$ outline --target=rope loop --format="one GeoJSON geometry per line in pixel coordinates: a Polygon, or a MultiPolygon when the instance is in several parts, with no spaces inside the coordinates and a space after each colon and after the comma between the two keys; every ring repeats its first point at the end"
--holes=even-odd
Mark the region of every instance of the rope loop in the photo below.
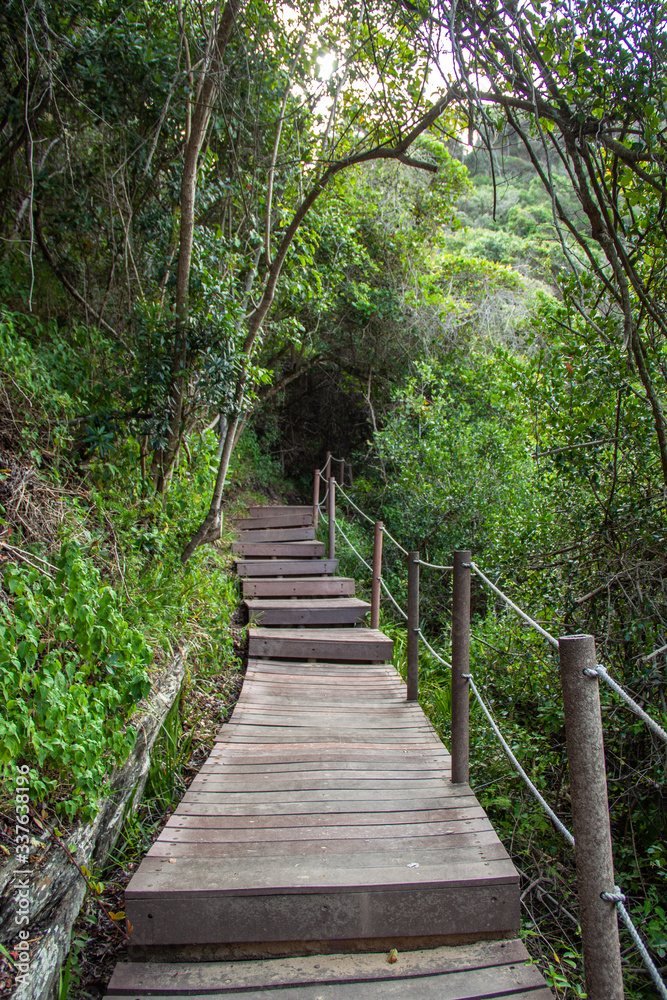
{"type": "Polygon", "coordinates": [[[615,892],[603,892],[600,894],[600,898],[606,901],[614,903],[626,903],[626,896],[620,891],[619,887],[615,887],[615,892]]]}

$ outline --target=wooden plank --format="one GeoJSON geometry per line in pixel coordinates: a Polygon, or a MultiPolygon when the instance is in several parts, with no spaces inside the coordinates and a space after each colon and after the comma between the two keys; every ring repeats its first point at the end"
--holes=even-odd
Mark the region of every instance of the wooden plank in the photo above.
{"type": "MultiPolygon", "coordinates": [[[[300,986],[277,989],[271,993],[272,1000],[383,1000],[392,997],[402,1000],[490,1000],[502,1000],[506,998],[513,1000],[553,1000],[554,994],[545,986],[537,991],[529,987],[527,991],[511,988],[507,991],[488,993],[489,988],[493,989],[493,982],[488,979],[483,993],[471,993],[472,985],[461,978],[457,984],[451,981],[443,986],[442,977],[420,977],[391,984],[388,990],[384,984],[374,983],[359,985],[341,984],[307,987],[300,986]]],[[[250,990],[237,991],[230,989],[220,992],[204,994],[210,1000],[266,1000],[267,993],[263,986],[260,991],[250,990]]],[[[165,1000],[174,998],[180,1000],[193,995],[180,993],[163,995],[135,992],[137,1000],[143,996],[150,996],[154,1000],[165,1000]]],[[[107,993],[105,1000],[112,995],[107,993]]]]}
{"type": "MultiPolygon", "coordinates": [[[[544,987],[544,982],[519,941],[487,942],[433,949],[426,952],[401,952],[398,962],[391,966],[387,963],[386,953],[365,955],[305,956],[294,959],[276,959],[258,962],[156,963],[124,963],[118,966],[109,985],[109,996],[162,994],[171,997],[193,995],[226,996],[253,996],[253,989],[271,990],[271,996],[302,997],[309,1000],[322,988],[326,991],[320,999],[354,997],[353,989],[397,987],[406,990],[406,997],[436,997],[440,1000],[478,1000],[483,997],[524,996],[553,996],[544,987]],[[427,989],[432,981],[437,981],[439,992],[419,992],[425,982],[427,989]],[[487,992],[493,975],[496,986],[491,993],[487,992]],[[346,993],[329,992],[338,987],[344,988],[346,993]]],[[[385,996],[383,992],[367,994],[373,998],[385,996]]],[[[254,996],[267,996],[264,991],[254,996]]]]}
{"type": "Polygon", "coordinates": [[[127,898],[126,914],[133,927],[130,942],[131,946],[165,944],[178,945],[247,942],[372,939],[408,935],[412,937],[475,933],[481,936],[500,932],[517,934],[519,927],[519,900],[516,883],[489,886],[471,885],[435,888],[408,886],[402,889],[352,889],[343,892],[321,891],[251,895],[244,893],[194,896],[162,894],[158,899],[127,898]]]}
{"type": "MultiPolygon", "coordinates": [[[[392,865],[387,861],[372,868],[362,867],[353,861],[324,873],[317,869],[310,858],[295,852],[293,856],[300,860],[296,865],[272,855],[264,867],[265,879],[249,869],[245,858],[232,855],[226,858],[226,872],[213,885],[206,883],[201,887],[201,871],[195,870],[200,882],[185,889],[182,883],[174,885],[174,874],[164,878],[161,870],[148,875],[138,882],[128,899],[159,903],[164,898],[182,898],[233,895],[308,895],[323,891],[344,894],[348,892],[386,890],[396,891],[426,889],[480,887],[493,889],[518,883],[516,872],[509,857],[485,863],[470,849],[459,861],[436,864],[404,863],[392,865]]],[[[180,858],[173,862],[179,871],[200,859],[180,858]]],[[[169,867],[170,861],[151,856],[148,861],[159,862],[169,867]]],[[[419,852],[407,850],[405,857],[423,857],[419,852]]]]}
{"type": "Polygon", "coordinates": [[[390,660],[393,652],[393,641],[377,630],[362,628],[311,629],[305,630],[282,628],[271,629],[252,627],[249,630],[249,656],[287,657],[302,658],[368,660],[390,660]]]}
{"type": "Polygon", "coordinates": [[[326,826],[295,824],[288,827],[262,826],[249,822],[243,827],[216,827],[210,828],[165,826],[160,839],[165,843],[179,844],[208,843],[255,843],[270,844],[295,841],[327,842],[337,840],[353,840],[373,838],[376,846],[381,848],[383,840],[401,837],[409,838],[442,836],[456,832],[467,833],[475,829],[488,829],[488,822],[483,815],[475,819],[453,816],[443,820],[426,823],[412,820],[403,823],[365,824],[359,820],[358,824],[330,825],[326,826]]]}
{"type": "Polygon", "coordinates": [[[436,849],[414,848],[408,844],[399,852],[373,851],[364,854],[363,859],[357,860],[345,855],[325,852],[320,856],[305,855],[295,851],[290,856],[264,856],[254,858],[251,865],[246,857],[231,855],[221,859],[195,857],[174,859],[148,857],[143,860],[127,891],[127,898],[153,898],[157,892],[189,895],[249,891],[265,893],[289,884],[291,891],[311,891],[314,885],[340,889],[382,886],[389,882],[394,886],[447,881],[455,867],[476,862],[482,863],[508,860],[508,856],[496,838],[487,838],[488,842],[453,846],[446,854],[436,849]]]}
{"type": "MultiPolygon", "coordinates": [[[[323,802],[315,797],[304,801],[286,800],[269,802],[240,799],[230,802],[225,795],[211,793],[194,796],[191,800],[184,798],[178,806],[179,815],[235,816],[296,815],[302,814],[306,817],[316,811],[323,817],[335,816],[341,813],[358,814],[364,813],[368,808],[368,797],[361,796],[351,802],[346,798],[333,799],[329,797],[323,802]]],[[[410,809],[416,812],[436,810],[442,811],[446,810],[446,799],[428,798],[410,799],[410,809]]],[[[386,800],[372,803],[378,815],[392,814],[406,809],[406,801],[386,800]]]]}
{"type": "Polygon", "coordinates": [[[319,857],[322,851],[332,854],[357,854],[360,861],[363,854],[376,851],[380,848],[394,852],[398,850],[448,850],[452,847],[476,846],[476,835],[494,832],[489,820],[479,820],[475,830],[471,824],[463,832],[453,829],[445,834],[412,835],[408,838],[374,835],[368,838],[348,838],[324,840],[298,839],[296,827],[292,840],[275,840],[270,842],[245,840],[229,841],[219,838],[213,841],[192,843],[187,841],[174,842],[161,835],[148,850],[147,857],[177,858],[184,857],[210,858],[241,857],[253,858],[267,856],[290,857],[295,853],[319,857]]]}
{"type": "MultiPolygon", "coordinates": [[[[311,827],[368,826],[380,825],[387,828],[405,824],[432,825],[441,825],[452,815],[462,811],[460,806],[447,809],[417,811],[408,809],[398,810],[389,814],[366,811],[354,813],[322,814],[314,811],[309,814],[279,814],[228,816],[181,815],[179,811],[168,819],[165,829],[231,829],[235,828],[270,829],[284,829],[307,825],[311,827]]],[[[472,806],[467,811],[476,818],[484,814],[480,806],[472,806]]]]}
{"type": "Polygon", "coordinates": [[[275,543],[307,540],[311,540],[315,539],[315,528],[311,525],[288,527],[272,527],[261,529],[247,529],[240,532],[238,539],[241,542],[271,542],[275,543]]]}
{"type": "MultiPolygon", "coordinates": [[[[293,766],[282,764],[273,767],[271,763],[250,765],[245,765],[223,761],[214,761],[209,765],[204,765],[198,774],[205,775],[217,775],[219,780],[224,780],[232,784],[247,781],[249,777],[262,779],[266,778],[277,779],[280,775],[289,778],[313,778],[317,775],[327,778],[341,778],[348,774],[354,775],[360,766],[368,777],[373,775],[409,779],[417,782],[424,778],[440,778],[447,781],[447,776],[442,769],[425,767],[418,770],[401,766],[402,762],[398,760],[395,765],[388,769],[385,764],[354,762],[327,762],[319,761],[313,764],[297,765],[293,766]]],[[[420,786],[416,784],[412,786],[417,790],[420,786]]]]}
{"type": "Polygon", "coordinates": [[[300,559],[307,558],[319,558],[325,555],[325,543],[316,540],[294,541],[271,541],[247,542],[245,540],[232,543],[232,553],[251,558],[259,558],[264,557],[268,558],[277,557],[281,559],[292,558],[300,559]]]}
{"type": "Polygon", "coordinates": [[[298,514],[312,516],[313,507],[302,505],[291,506],[283,505],[268,505],[264,506],[251,506],[247,509],[249,518],[268,517],[281,517],[298,514]]]}
{"type": "Polygon", "coordinates": [[[252,577],[279,576],[292,576],[303,577],[309,575],[334,575],[338,566],[338,559],[286,559],[266,560],[240,559],[236,561],[236,569],[239,576],[252,577]]]}
{"type": "MultiPolygon", "coordinates": [[[[553,1000],[553,993],[545,986],[534,967],[517,967],[503,969],[431,976],[421,976],[389,982],[341,983],[320,985],[271,988],[271,1000],[490,1000],[502,1000],[507,997],[513,1000],[553,1000]],[[536,980],[543,985],[536,989],[530,984],[536,980]]],[[[258,990],[242,988],[240,992],[230,986],[223,991],[206,993],[210,1000],[267,1000],[267,991],[262,987],[258,990]]],[[[186,997],[183,993],[159,995],[151,992],[153,1000],[186,997]]]]}
{"type": "Polygon", "coordinates": [[[262,626],[281,625],[285,626],[304,625],[319,625],[352,624],[363,621],[370,610],[370,604],[354,597],[337,597],[330,599],[306,599],[286,600],[246,599],[245,603],[248,609],[250,622],[262,626]]]}
{"type": "Polygon", "coordinates": [[[276,987],[335,983],[384,982],[452,972],[461,972],[504,965],[520,965],[530,960],[522,941],[516,940],[477,942],[465,945],[449,946],[414,952],[401,952],[398,963],[388,964],[386,952],[378,954],[321,955],[259,961],[176,963],[157,962],[145,963],[122,962],[117,965],[108,987],[109,996],[138,994],[147,989],[166,994],[209,992],[223,984],[227,988],[276,987]]]}
{"type": "Polygon", "coordinates": [[[279,579],[246,578],[242,580],[243,597],[306,597],[353,596],[355,592],[355,581],[351,578],[328,576],[330,577],[299,577],[279,579]]]}
{"type": "Polygon", "coordinates": [[[249,517],[237,519],[234,523],[234,527],[239,531],[252,530],[262,530],[268,528],[280,528],[299,527],[312,525],[313,521],[312,514],[312,508],[310,508],[309,513],[295,514],[284,513],[279,516],[275,515],[256,517],[249,517]]]}

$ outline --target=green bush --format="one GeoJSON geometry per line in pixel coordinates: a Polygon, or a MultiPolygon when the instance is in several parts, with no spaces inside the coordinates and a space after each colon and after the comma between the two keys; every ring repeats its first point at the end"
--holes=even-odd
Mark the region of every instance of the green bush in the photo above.
{"type": "Polygon", "coordinates": [[[9,565],[3,581],[11,596],[10,603],[0,608],[0,684],[6,713],[0,720],[1,765],[5,776],[16,761],[31,765],[31,793],[37,801],[57,794],[56,810],[71,819],[77,813],[93,815],[110,767],[123,762],[133,745],[136,733],[123,724],[136,704],[151,688],[147,671],[153,655],[142,633],[128,623],[120,608],[119,594],[103,582],[97,569],[75,544],[63,545],[55,579],[27,568],[9,565]]]}

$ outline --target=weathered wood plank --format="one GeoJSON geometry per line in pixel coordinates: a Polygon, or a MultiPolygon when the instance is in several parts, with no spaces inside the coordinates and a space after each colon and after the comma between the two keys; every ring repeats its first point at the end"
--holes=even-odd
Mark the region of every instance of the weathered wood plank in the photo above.
{"type": "Polygon", "coordinates": [[[244,540],[232,543],[232,550],[233,554],[251,558],[258,558],[262,557],[269,558],[277,557],[281,559],[292,558],[300,559],[307,558],[319,558],[325,555],[325,543],[316,540],[290,541],[264,541],[254,542],[244,540]]]}
{"type": "MultiPolygon", "coordinates": [[[[553,1000],[553,993],[544,986],[536,990],[528,984],[527,990],[520,989],[524,983],[535,979],[534,969],[521,983],[520,974],[516,970],[496,976],[494,969],[488,975],[480,972],[453,974],[449,976],[427,976],[386,983],[346,983],[278,988],[271,991],[271,1000],[386,1000],[480,1000],[502,1000],[510,997],[514,1000],[553,1000]]],[[[207,993],[210,1000],[266,1000],[265,989],[238,992],[231,987],[223,992],[207,993]]],[[[166,1000],[166,996],[150,993],[154,1000],[166,1000]]],[[[166,995],[172,998],[186,996],[180,993],[166,995]]]]}
{"type": "Polygon", "coordinates": [[[367,838],[345,838],[328,840],[320,838],[299,839],[298,828],[293,828],[292,840],[274,840],[270,842],[245,840],[225,840],[221,837],[209,842],[175,842],[169,838],[169,834],[162,835],[149,849],[147,857],[177,858],[182,857],[248,857],[275,856],[288,857],[296,852],[307,855],[318,855],[322,852],[361,855],[381,848],[390,851],[405,850],[409,847],[416,851],[422,848],[429,850],[447,850],[452,846],[475,846],[479,835],[494,832],[488,819],[466,824],[451,824],[452,829],[443,834],[410,835],[409,838],[401,837],[384,836],[373,834],[367,838]],[[464,825],[463,831],[457,828],[464,825]]]}
{"type": "Polygon", "coordinates": [[[290,578],[251,578],[247,577],[242,580],[243,597],[310,597],[351,596],[355,595],[355,581],[351,578],[328,576],[330,577],[296,577],[290,578]]]}
{"type": "MultiPolygon", "coordinates": [[[[481,987],[482,993],[471,981],[464,978],[468,974],[462,974],[457,983],[453,979],[443,984],[442,977],[422,977],[390,983],[341,984],[307,987],[300,986],[296,987],[279,988],[271,992],[272,1000],[383,1000],[393,998],[404,1000],[490,1000],[505,1000],[553,1000],[553,993],[545,987],[535,990],[529,987],[528,991],[518,990],[511,983],[505,990],[500,983],[494,990],[492,975],[481,987]]],[[[266,992],[263,988],[258,991],[245,989],[241,992],[231,989],[219,992],[205,994],[209,1000],[266,1000],[266,992]]],[[[149,993],[153,1000],[182,999],[193,994],[176,994],[160,995],[149,993]]]]}
{"type": "Polygon", "coordinates": [[[446,882],[451,872],[461,865],[509,860],[507,854],[496,839],[487,838],[487,843],[453,846],[446,854],[436,849],[414,849],[405,844],[405,850],[389,853],[385,850],[367,852],[359,861],[344,854],[322,853],[321,857],[293,852],[287,859],[283,856],[256,857],[251,867],[246,857],[230,855],[223,859],[181,858],[170,861],[163,858],[146,858],[133,878],[126,898],[156,898],[156,893],[171,893],[182,896],[234,891],[273,892],[284,886],[291,887],[290,891],[311,891],[314,886],[343,891],[347,888],[372,887],[379,885],[405,886],[446,882]]]}
{"type": "Polygon", "coordinates": [[[271,629],[252,627],[249,630],[249,656],[308,658],[351,660],[382,660],[391,659],[393,648],[393,641],[377,630],[362,628],[349,629],[345,628],[303,630],[282,628],[271,629]]]}
{"type": "Polygon", "coordinates": [[[436,888],[410,886],[404,889],[352,889],[342,892],[318,891],[299,893],[182,896],[162,895],[152,899],[134,898],[128,916],[133,926],[131,945],[171,944],[175,945],[217,943],[354,939],[475,933],[481,935],[502,932],[519,932],[519,904],[517,884],[488,885],[471,885],[436,888]]]}
{"type": "MultiPolygon", "coordinates": [[[[514,960],[508,946],[506,961],[501,961],[502,955],[489,955],[488,964],[480,964],[484,959],[444,959],[440,969],[437,959],[410,961],[411,953],[402,951],[399,960],[401,967],[396,972],[387,968],[386,954],[373,956],[373,962],[360,963],[358,959],[366,956],[337,956],[337,962],[318,956],[318,962],[301,957],[294,966],[279,965],[277,960],[260,963],[210,963],[216,968],[189,973],[189,967],[164,965],[159,971],[153,966],[144,967],[144,972],[119,976],[110,985],[109,995],[147,994],[145,983],[159,983],[164,996],[202,995],[246,998],[265,997],[267,988],[277,1000],[357,1000],[383,1000],[384,996],[420,1000],[497,1000],[504,997],[527,998],[553,997],[535,967],[527,962],[518,948],[514,948],[514,960]]],[[[436,949],[441,953],[448,949],[436,949]]]]}
{"type": "Polygon", "coordinates": [[[292,827],[303,827],[305,822],[309,827],[320,827],[324,828],[346,826],[352,827],[381,825],[386,827],[405,824],[434,825],[444,825],[448,817],[457,818],[469,818],[469,814],[476,818],[484,812],[480,806],[463,807],[449,809],[416,811],[412,810],[398,810],[389,814],[366,811],[354,813],[322,814],[315,812],[308,814],[280,814],[228,816],[172,815],[167,822],[165,829],[219,829],[249,828],[256,829],[286,829],[292,827]]]}
{"type": "Polygon", "coordinates": [[[338,566],[338,560],[312,558],[314,559],[268,559],[262,560],[254,559],[240,559],[236,561],[236,569],[238,574],[245,577],[286,576],[292,576],[303,577],[309,575],[334,575],[338,566]]]}
{"type": "Polygon", "coordinates": [[[178,993],[209,992],[223,984],[227,988],[278,987],[342,982],[347,983],[401,981],[423,976],[491,968],[504,965],[522,965],[530,959],[525,947],[519,940],[505,940],[436,948],[426,951],[402,952],[397,963],[388,965],[386,953],[377,954],[308,956],[252,962],[158,963],[118,963],[108,987],[109,995],[118,996],[140,993],[148,989],[171,996],[178,993]]]}
{"type": "Polygon", "coordinates": [[[248,508],[248,514],[250,518],[265,517],[281,517],[299,514],[312,516],[313,507],[302,505],[298,506],[274,505],[267,505],[265,506],[252,506],[248,508]]]}
{"type": "Polygon", "coordinates": [[[288,527],[270,527],[259,529],[246,529],[239,533],[239,542],[256,543],[267,542],[276,543],[315,540],[315,528],[311,525],[288,527]]]}
{"type": "Polygon", "coordinates": [[[246,599],[250,622],[256,625],[269,626],[352,624],[363,621],[370,610],[370,604],[354,597],[338,597],[330,599],[308,599],[284,600],[246,599]]]}
{"type": "Polygon", "coordinates": [[[312,525],[313,521],[311,508],[308,513],[294,514],[287,513],[290,508],[283,508],[286,513],[278,515],[242,518],[235,521],[234,526],[238,531],[253,530],[262,530],[268,528],[273,528],[277,529],[281,528],[298,527],[312,525]]]}
{"type": "MultiPolygon", "coordinates": [[[[166,825],[161,840],[165,843],[253,843],[270,844],[303,840],[328,842],[336,840],[355,840],[373,838],[379,847],[383,840],[404,837],[411,842],[416,838],[448,835],[454,832],[466,833],[481,829],[489,829],[489,822],[484,816],[475,818],[451,816],[445,821],[424,823],[411,819],[404,823],[339,825],[320,826],[303,824],[280,828],[273,826],[259,826],[250,822],[239,828],[220,827],[203,829],[199,827],[182,828],[166,825]]],[[[271,853],[268,847],[266,853],[271,853]]]]}

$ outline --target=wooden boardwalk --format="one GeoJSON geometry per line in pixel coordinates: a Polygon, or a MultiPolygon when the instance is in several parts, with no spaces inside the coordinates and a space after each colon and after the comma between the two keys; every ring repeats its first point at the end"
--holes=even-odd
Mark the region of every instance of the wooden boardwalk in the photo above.
{"type": "Polygon", "coordinates": [[[223,727],[207,761],[128,886],[125,911],[132,926],[130,962],[117,965],[107,996],[160,997],[210,996],[299,1000],[375,1000],[386,997],[461,1000],[508,997],[541,1000],[552,997],[516,935],[519,927],[519,892],[517,872],[469,787],[450,783],[448,753],[419,707],[406,701],[405,688],[391,663],[392,642],[362,623],[369,606],[354,597],[354,581],[336,576],[337,560],[327,560],[315,539],[309,508],[252,508],[235,547],[251,621],[247,676],[231,720],[223,727]],[[389,965],[386,953],[398,948],[399,960],[389,965]]]}

